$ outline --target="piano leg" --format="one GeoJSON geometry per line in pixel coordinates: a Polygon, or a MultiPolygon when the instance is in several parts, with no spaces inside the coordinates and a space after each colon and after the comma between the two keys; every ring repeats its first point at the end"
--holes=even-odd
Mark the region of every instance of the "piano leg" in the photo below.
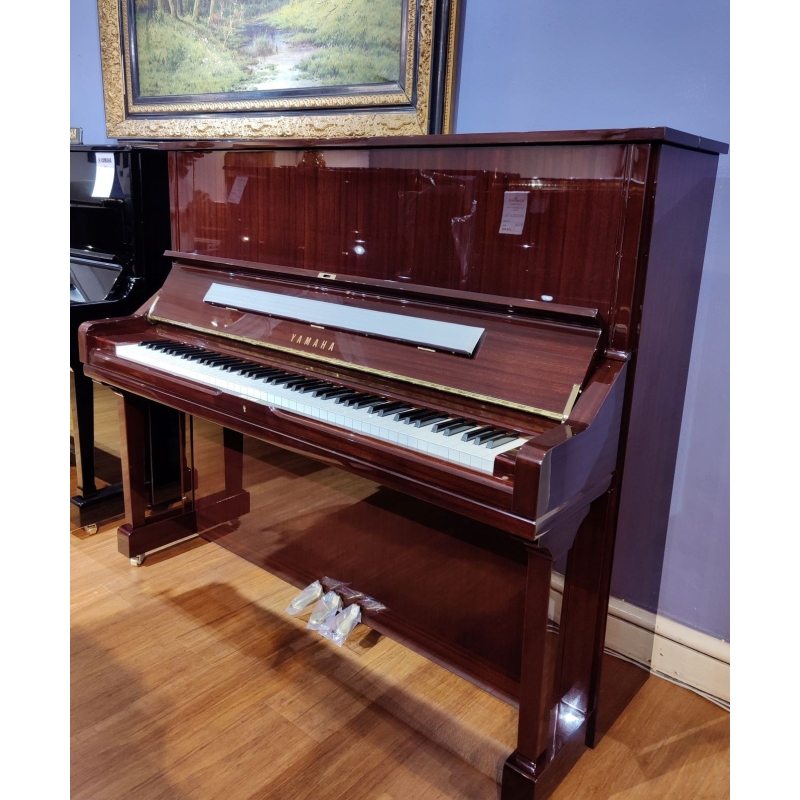
{"type": "Polygon", "coordinates": [[[520,693],[520,711],[517,749],[504,764],[501,800],[539,800],[548,796],[583,752],[585,745],[593,746],[600,670],[604,646],[610,565],[609,517],[612,493],[608,493],[591,504],[581,521],[569,552],[562,599],[557,654],[552,652],[554,636],[547,633],[552,561],[546,549],[529,547],[520,693]]]}
{"type": "Polygon", "coordinates": [[[82,364],[72,366],[72,422],[78,494],[69,499],[73,506],[77,507],[79,524],[85,526],[121,516],[123,508],[122,485],[113,484],[97,490],[95,478],[94,420],[94,388],[93,381],[83,374],[82,364]]]}
{"type": "Polygon", "coordinates": [[[530,546],[528,550],[528,559],[519,707],[518,740],[516,751],[508,758],[504,765],[501,791],[501,800],[533,800],[538,776],[537,761],[542,762],[546,757],[551,692],[546,679],[546,661],[544,651],[547,632],[552,560],[547,550],[530,546]]]}
{"type": "Polygon", "coordinates": [[[148,552],[196,534],[248,513],[250,506],[249,493],[242,489],[243,462],[243,435],[225,429],[224,437],[225,490],[195,501],[186,498],[181,507],[147,517],[146,459],[147,401],[140,397],[124,392],[118,392],[118,406],[120,418],[121,450],[126,522],[117,530],[118,551],[132,560],[148,552]]]}

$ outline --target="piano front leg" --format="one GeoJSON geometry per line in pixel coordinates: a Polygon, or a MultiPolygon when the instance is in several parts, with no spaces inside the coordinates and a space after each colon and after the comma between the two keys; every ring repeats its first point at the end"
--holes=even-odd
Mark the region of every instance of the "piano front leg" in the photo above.
{"type": "Polygon", "coordinates": [[[197,500],[185,499],[181,507],[147,516],[146,464],[147,400],[127,392],[117,391],[121,438],[121,452],[126,522],[117,530],[118,551],[139,565],[146,553],[209,529],[244,515],[250,511],[250,496],[243,488],[243,434],[224,429],[223,441],[225,474],[225,490],[197,500]]]}
{"type": "Polygon", "coordinates": [[[519,723],[517,748],[504,764],[501,795],[502,800],[540,800],[547,797],[583,752],[585,745],[593,746],[600,671],[603,654],[610,568],[611,534],[610,515],[613,511],[615,493],[611,490],[551,530],[550,544],[570,541],[557,637],[547,632],[553,558],[549,549],[529,544],[519,704],[519,723]]]}

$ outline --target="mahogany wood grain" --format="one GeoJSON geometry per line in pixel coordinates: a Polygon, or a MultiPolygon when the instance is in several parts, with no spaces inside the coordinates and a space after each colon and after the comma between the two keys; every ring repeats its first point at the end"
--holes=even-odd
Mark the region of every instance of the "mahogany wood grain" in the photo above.
{"type": "Polygon", "coordinates": [[[626,227],[628,199],[637,192],[632,185],[638,165],[632,151],[642,152],[636,144],[597,145],[391,148],[322,151],[322,166],[308,166],[300,150],[177,152],[180,208],[176,251],[395,282],[537,301],[548,296],[553,303],[596,309],[606,318],[615,294],[624,235],[636,237],[635,225],[626,227]],[[508,192],[526,192],[528,197],[524,226],[519,234],[499,233],[508,192]],[[230,197],[235,180],[246,180],[243,195],[230,197]]]}
{"type": "MultiPolygon", "coordinates": [[[[543,145],[562,144],[597,144],[609,142],[650,142],[670,144],[713,154],[724,154],[728,152],[728,144],[663,126],[655,127],[554,131],[502,132],[463,134],[446,134],[403,137],[401,147],[448,147],[461,146],[537,144],[543,145]]],[[[397,137],[367,137],[362,139],[292,139],[224,141],[203,140],[191,141],[142,142],[142,146],[154,147],[171,151],[194,150],[302,149],[328,147],[350,149],[360,146],[368,146],[372,148],[390,148],[399,146],[397,137]]]]}
{"type": "Polygon", "coordinates": [[[306,375],[318,377],[359,390],[372,392],[456,415],[460,415],[479,422],[507,427],[527,435],[536,435],[557,425],[556,421],[511,408],[456,394],[447,394],[429,387],[390,379],[379,375],[306,359],[300,354],[285,353],[174,326],[161,324],[149,325],[143,317],[131,317],[131,321],[139,319],[139,323],[121,330],[121,334],[107,333],[109,329],[104,327],[87,327],[86,334],[92,340],[93,362],[106,365],[113,359],[115,345],[162,339],[194,345],[227,355],[232,355],[306,375]]]}
{"type": "Polygon", "coordinates": [[[262,274],[300,281],[305,285],[346,288],[353,288],[363,295],[376,290],[379,295],[405,297],[425,301],[454,301],[464,308],[472,307],[483,310],[506,312],[519,310],[544,319],[551,318],[564,322],[597,322],[598,310],[579,306],[569,306],[548,302],[413,284],[407,282],[383,280],[340,273],[335,274],[323,273],[323,278],[318,270],[295,268],[217,256],[211,256],[168,250],[165,255],[191,266],[219,268],[232,268],[232,273],[247,276],[262,274]]]}
{"type": "Polygon", "coordinates": [[[147,502],[145,460],[146,441],[144,436],[148,406],[145,399],[139,394],[123,391],[118,393],[118,405],[120,418],[123,480],[126,522],[117,530],[118,551],[127,557],[139,556],[248,513],[250,509],[249,495],[242,490],[242,438],[240,433],[226,430],[222,454],[226,484],[225,491],[187,504],[184,497],[183,506],[147,516],[147,502]]]}
{"type": "Polygon", "coordinates": [[[511,313],[500,314],[376,295],[367,295],[333,287],[303,287],[274,278],[222,274],[218,271],[184,266],[177,262],[160,293],[152,317],[165,323],[187,326],[209,335],[254,343],[324,363],[367,372],[367,380],[374,373],[390,374],[413,384],[433,384],[441,391],[489,396],[506,403],[530,407],[562,416],[576,386],[582,385],[598,345],[599,329],[522,317],[511,313]],[[351,306],[358,309],[404,315],[412,327],[415,317],[472,326],[485,330],[472,357],[427,349],[405,343],[305,323],[206,303],[203,298],[214,284],[351,306]],[[524,373],[519,370],[520,362],[528,365],[524,373]]]}
{"type": "Polygon", "coordinates": [[[627,365],[618,361],[606,360],[598,366],[566,423],[547,431],[523,445],[515,461],[515,487],[536,487],[536,491],[514,491],[514,510],[521,515],[536,519],[540,530],[545,530],[548,517],[563,513],[567,506],[592,501],[607,488],[616,465],[627,365]],[[586,491],[605,483],[602,490],[586,498],[586,491]]]}
{"type": "MultiPolygon", "coordinates": [[[[113,526],[103,526],[91,537],[75,526],[71,530],[71,787],[80,800],[247,797],[294,800],[305,795],[353,800],[444,798],[451,800],[497,800],[496,768],[513,748],[518,713],[511,707],[393,641],[362,626],[338,649],[282,613],[296,589],[226,550],[196,539],[149,557],[142,568],[133,568],[115,552],[113,526]]],[[[553,794],[553,800],[613,798],[617,800],[724,800],[730,796],[728,713],[692,692],[652,675],[595,751],[586,750],[553,794]]],[[[606,654],[603,696],[614,696],[616,679],[628,669],[647,678],[647,672],[606,654]]]]}
{"type": "Polygon", "coordinates": [[[510,513],[512,488],[505,482],[443,462],[417,455],[398,447],[353,433],[344,433],[312,420],[299,419],[279,411],[251,404],[245,412],[241,403],[221,393],[197,389],[189,384],[156,373],[145,382],[101,367],[90,367],[90,373],[95,380],[122,388],[174,408],[209,419],[230,428],[371,478],[425,500],[432,501],[473,518],[498,526],[527,538],[536,538],[535,522],[510,513]]]}
{"type": "Polygon", "coordinates": [[[145,489],[145,444],[146,404],[140,396],[123,393],[118,393],[118,409],[121,434],[120,439],[126,522],[134,529],[144,525],[147,505],[145,489]]]}
{"type": "MultiPolygon", "coordinates": [[[[660,571],[697,296],[717,158],[727,146],[666,129],[631,130],[443,137],[396,141],[174,144],[172,153],[174,253],[182,253],[153,315],[176,323],[149,324],[144,306],[134,318],[82,326],[81,351],[87,376],[222,425],[227,497],[256,496],[259,512],[206,535],[299,586],[327,573],[384,602],[387,610],[366,617],[366,622],[521,708],[518,741],[504,768],[502,800],[548,797],[588,745],[594,745],[642,681],[634,676],[612,704],[601,695],[601,661],[613,559],[660,571]],[[488,477],[266,407],[253,408],[233,397],[115,358],[114,345],[177,334],[182,340],[392,395],[404,383],[354,367],[369,367],[492,397],[535,398],[546,412],[557,410],[571,379],[583,390],[565,423],[410,383],[400,390],[439,409],[474,409],[476,419],[516,419],[532,439],[488,477]],[[273,287],[388,309],[405,308],[453,321],[480,321],[497,347],[485,341],[473,360],[427,353],[395,343],[336,334],[336,344],[353,362],[335,366],[307,357],[312,352],[270,352],[261,345],[289,330],[289,324],[234,310],[209,309],[201,298],[212,281],[273,287]],[[257,492],[249,489],[240,433],[267,442],[270,484],[257,492]],[[559,623],[546,617],[552,557],[567,557],[563,607],[559,623]],[[521,233],[499,233],[510,192],[526,192],[521,233]],[[290,477],[279,461],[287,451],[309,457],[290,477]],[[354,495],[342,490],[344,473],[358,485],[354,495]],[[215,336],[214,328],[252,341],[215,336]],[[320,272],[336,274],[327,286],[320,272]]],[[[135,437],[138,423],[132,413],[127,432],[135,437]]]]}
{"type": "Polygon", "coordinates": [[[548,613],[552,559],[548,552],[539,548],[529,548],[528,552],[521,662],[521,673],[517,751],[532,761],[545,753],[548,745],[548,730],[554,685],[546,680],[546,659],[542,657],[542,650],[547,639],[548,613]]]}

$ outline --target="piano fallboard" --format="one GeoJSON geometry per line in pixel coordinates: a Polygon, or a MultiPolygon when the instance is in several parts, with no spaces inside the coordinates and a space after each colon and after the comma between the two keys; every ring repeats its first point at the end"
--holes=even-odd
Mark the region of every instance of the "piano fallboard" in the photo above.
{"type": "Polygon", "coordinates": [[[531,413],[559,421],[567,418],[596,354],[601,332],[595,323],[569,324],[541,318],[516,308],[492,312],[460,307],[456,301],[438,304],[383,295],[376,291],[357,291],[273,277],[195,267],[177,262],[148,314],[148,319],[300,357],[314,363],[349,369],[531,413]],[[254,310],[259,295],[269,301],[279,295],[290,301],[301,301],[334,311],[372,313],[385,320],[385,335],[380,328],[370,333],[342,329],[254,310]],[[481,333],[471,354],[448,351],[447,345],[435,350],[436,340],[425,341],[427,346],[401,340],[403,319],[410,333],[419,329],[419,320],[481,333]],[[222,297],[227,289],[230,306],[206,298],[222,297]]]}

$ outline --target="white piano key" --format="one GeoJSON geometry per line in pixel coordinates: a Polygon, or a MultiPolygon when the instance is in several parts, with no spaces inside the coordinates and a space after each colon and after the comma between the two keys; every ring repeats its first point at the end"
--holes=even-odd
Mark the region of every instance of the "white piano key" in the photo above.
{"type": "Polygon", "coordinates": [[[162,370],[166,372],[221,389],[230,394],[250,399],[263,404],[289,410],[297,414],[320,420],[341,428],[393,443],[412,451],[421,452],[489,474],[493,472],[494,459],[502,453],[520,446],[528,439],[520,438],[492,450],[462,441],[459,436],[445,437],[443,433],[434,433],[432,424],[418,428],[401,420],[395,421],[392,414],[382,418],[370,413],[368,408],[356,409],[335,402],[336,398],[327,399],[315,398],[310,394],[300,395],[285,387],[268,385],[260,378],[247,378],[214,366],[205,365],[170,354],[136,345],[118,345],[116,351],[118,356],[162,370]]]}

